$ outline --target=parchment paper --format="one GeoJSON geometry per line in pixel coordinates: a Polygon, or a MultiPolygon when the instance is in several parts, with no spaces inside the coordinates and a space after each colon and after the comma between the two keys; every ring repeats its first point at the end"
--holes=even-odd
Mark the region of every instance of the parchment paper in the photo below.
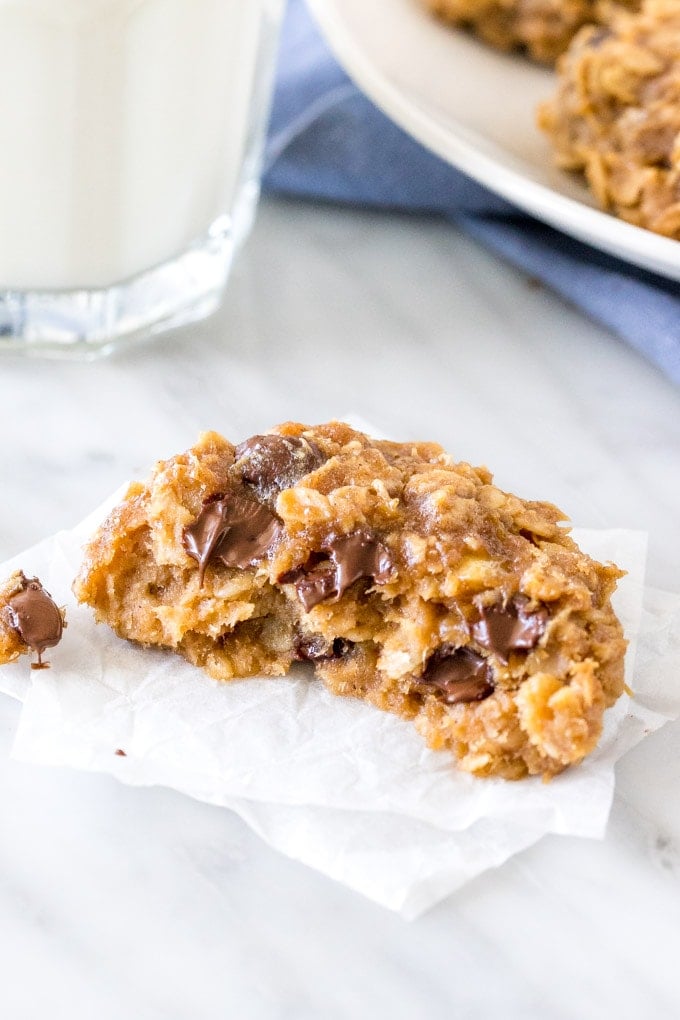
{"type": "Polygon", "coordinates": [[[106,626],[95,626],[90,609],[77,605],[69,589],[81,560],[81,545],[124,492],[124,487],[77,528],[55,535],[0,567],[2,578],[18,567],[39,577],[58,603],[66,605],[68,625],[62,644],[50,651],[51,670],[31,672],[27,657],[0,669],[0,690],[24,701],[12,756],[30,762],[106,772],[131,785],[162,785],[235,811],[271,845],[411,919],[482,871],[498,865],[548,832],[599,838],[604,834],[613,794],[615,761],[645,735],[680,714],[680,597],[643,588],[647,536],[636,531],[574,531],[578,544],[600,560],[612,559],[629,572],[616,595],[616,607],[630,642],[626,678],[633,691],[608,712],[599,748],[585,763],[547,783],[535,778],[517,783],[476,779],[453,768],[449,755],[428,750],[411,724],[352,700],[334,697],[302,666],[286,678],[218,683],[169,652],[141,649],[117,638],[106,626]]]}

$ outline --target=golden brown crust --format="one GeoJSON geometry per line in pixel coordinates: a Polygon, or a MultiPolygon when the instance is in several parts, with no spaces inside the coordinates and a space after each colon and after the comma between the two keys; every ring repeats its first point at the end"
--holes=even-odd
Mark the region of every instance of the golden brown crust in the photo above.
{"type": "Polygon", "coordinates": [[[620,571],[596,563],[578,549],[565,530],[562,513],[549,503],[524,501],[495,487],[488,470],[453,461],[437,444],[378,442],[338,422],[312,428],[289,422],[272,431],[277,435],[304,439],[320,452],[320,464],[271,499],[282,528],[277,545],[254,566],[241,569],[210,561],[201,587],[197,562],[185,551],[184,531],[199,515],[206,499],[244,485],[232,444],[215,433],[206,433],[191,451],[158,465],[148,485],[136,485],[91,541],[74,591],[123,637],[174,649],[218,679],[286,672],[302,648],[323,647],[327,653],[311,655],[316,672],[335,693],[360,697],[381,708],[412,719],[431,747],[450,749],[465,769],[480,775],[554,774],[580,759],[596,745],[604,711],[622,692],[625,642],[609,601],[620,571]],[[325,598],[305,611],[294,579],[333,538],[362,532],[378,536],[393,566],[381,581],[357,580],[337,598],[325,598]],[[486,610],[505,606],[520,598],[527,612],[544,614],[548,624],[530,648],[510,651],[507,660],[475,639],[474,621],[486,610]],[[493,682],[483,700],[451,704],[427,680],[427,668],[443,650],[464,648],[488,669],[493,682]]]}
{"type": "Polygon", "coordinates": [[[584,173],[599,204],[629,222],[674,239],[680,239],[680,4],[675,0],[647,0],[639,15],[619,14],[605,33],[591,26],[581,32],[558,65],[560,83],[555,98],[539,108],[539,126],[547,132],[554,147],[559,167],[584,173]]]}
{"type": "Polygon", "coordinates": [[[571,40],[583,25],[608,20],[612,9],[619,6],[638,9],[641,0],[422,0],[434,14],[447,21],[469,27],[486,42],[500,50],[523,48],[534,60],[552,64],[567,48],[571,40]]]}

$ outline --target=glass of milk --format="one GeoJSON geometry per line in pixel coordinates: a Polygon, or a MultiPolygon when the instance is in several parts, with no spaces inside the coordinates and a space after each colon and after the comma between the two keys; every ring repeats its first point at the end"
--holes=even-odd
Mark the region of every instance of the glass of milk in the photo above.
{"type": "Polygon", "coordinates": [[[32,352],[92,353],[206,316],[218,305],[235,252],[251,226],[258,197],[261,156],[283,0],[0,0],[0,116],[5,142],[0,160],[0,346],[32,352]]]}

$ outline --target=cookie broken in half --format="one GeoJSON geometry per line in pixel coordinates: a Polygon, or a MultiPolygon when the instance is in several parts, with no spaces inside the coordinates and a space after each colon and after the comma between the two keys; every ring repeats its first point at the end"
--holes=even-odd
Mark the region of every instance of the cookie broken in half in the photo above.
{"type": "Polygon", "coordinates": [[[73,591],[123,638],[173,650],[221,681],[257,675],[284,676],[295,661],[306,661],[333,693],[353,696],[413,721],[431,747],[451,751],[463,769],[481,776],[555,775],[590,752],[599,738],[604,712],[622,694],[625,640],[609,599],[622,572],[592,560],[569,538],[562,513],[549,503],[522,500],[495,487],[487,469],[456,462],[437,444],[376,441],[344,424],[335,422],[315,427],[287,423],[235,446],[216,433],[204,433],[192,450],[157,465],[147,484],[135,484],[90,541],[73,591]]]}

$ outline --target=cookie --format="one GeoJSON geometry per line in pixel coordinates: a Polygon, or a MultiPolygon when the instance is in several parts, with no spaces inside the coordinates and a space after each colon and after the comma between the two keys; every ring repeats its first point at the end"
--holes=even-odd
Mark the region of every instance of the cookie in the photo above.
{"type": "Polygon", "coordinates": [[[562,513],[549,503],[522,500],[495,487],[488,469],[455,462],[439,445],[427,442],[399,443],[375,440],[337,421],[315,427],[287,423],[235,446],[216,433],[204,434],[192,450],[157,465],[148,483],[136,483],[90,541],[73,591],[122,637],[175,651],[219,680],[259,675],[283,676],[294,662],[305,662],[332,692],[358,698],[412,721],[431,747],[450,751],[463,769],[481,776],[553,775],[581,759],[597,744],[604,712],[622,693],[625,640],[609,600],[621,571],[591,560],[570,539],[562,513]]]}
{"type": "Polygon", "coordinates": [[[37,578],[27,578],[22,571],[16,571],[0,587],[0,665],[16,660],[20,655],[34,652],[37,657],[31,668],[38,669],[49,667],[49,663],[42,658],[46,650],[56,646],[61,640],[65,623],[65,611],[59,608],[37,578]]]}
{"type": "Polygon", "coordinates": [[[622,5],[634,9],[638,9],[640,0],[423,0],[428,8],[441,19],[470,28],[487,43],[500,50],[524,49],[534,60],[551,64],[565,51],[574,35],[583,25],[608,19],[612,8],[622,5]]]}
{"type": "Polygon", "coordinates": [[[588,27],[579,34],[559,64],[559,86],[555,98],[540,107],[538,115],[539,126],[548,133],[560,168],[583,173],[600,206],[629,222],[673,239],[680,239],[680,4],[675,0],[647,0],[638,15],[620,14],[607,29],[588,27]]]}

